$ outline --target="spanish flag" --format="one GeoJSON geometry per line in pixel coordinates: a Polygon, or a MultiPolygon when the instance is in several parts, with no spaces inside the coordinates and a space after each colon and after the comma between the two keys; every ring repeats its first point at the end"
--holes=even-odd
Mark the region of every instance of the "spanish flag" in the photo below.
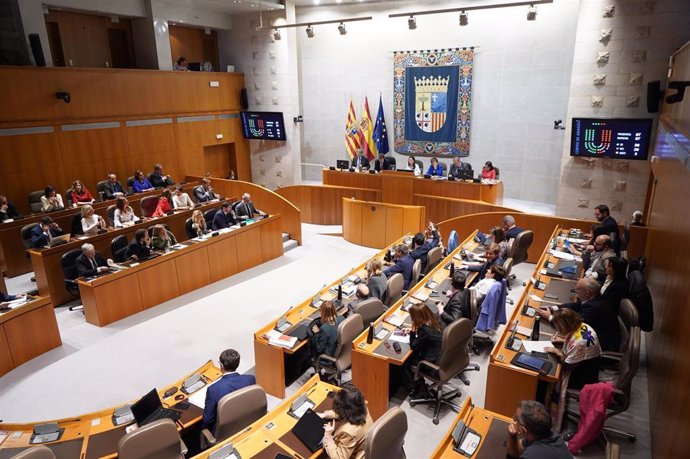
{"type": "Polygon", "coordinates": [[[365,95],[365,100],[363,117],[360,121],[360,136],[363,152],[367,157],[368,159],[373,160],[377,155],[376,145],[373,138],[373,125],[368,103],[368,99],[365,95]]]}
{"type": "Polygon", "coordinates": [[[346,124],[345,142],[346,146],[346,150],[351,160],[356,156],[357,152],[361,145],[360,142],[360,134],[354,107],[352,100],[351,99],[346,124]]]}

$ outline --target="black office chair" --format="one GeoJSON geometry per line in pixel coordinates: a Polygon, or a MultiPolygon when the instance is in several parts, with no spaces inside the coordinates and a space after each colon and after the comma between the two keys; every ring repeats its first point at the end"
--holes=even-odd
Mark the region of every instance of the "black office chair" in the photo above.
{"type": "MultiPolygon", "coordinates": [[[[33,223],[28,225],[23,226],[20,232],[22,241],[24,246],[27,250],[32,248],[31,244],[32,236],[32,232],[33,228],[37,225],[37,223],[33,223]]],[[[29,256],[27,252],[27,257],[29,256]]]]}
{"type": "Polygon", "coordinates": [[[132,177],[128,177],[127,182],[127,186],[128,190],[127,194],[129,195],[134,194],[134,176],[130,176],[132,177]]]}
{"type": "Polygon", "coordinates": [[[448,167],[446,163],[442,162],[439,162],[440,165],[442,169],[442,176],[447,176],[447,171],[448,167]]]}
{"type": "Polygon", "coordinates": [[[207,224],[208,228],[212,228],[213,220],[215,215],[218,210],[217,207],[216,209],[212,209],[208,210],[204,213],[204,218],[207,224]]]}
{"type": "Polygon", "coordinates": [[[627,248],[630,240],[630,222],[626,221],[623,232],[620,239],[620,256],[628,260],[627,248]]]}
{"type": "Polygon", "coordinates": [[[421,172],[423,175],[425,172],[425,168],[424,170],[423,162],[420,160],[416,159],[415,161],[417,165],[418,165],[421,172]]]}
{"type": "Polygon", "coordinates": [[[193,222],[191,217],[185,221],[185,231],[188,238],[188,239],[192,239],[196,237],[197,237],[196,231],[192,228],[192,226],[193,222]]]}
{"type": "Polygon", "coordinates": [[[496,180],[499,180],[500,173],[499,168],[498,168],[494,166],[495,176],[496,180]]]}
{"type": "Polygon", "coordinates": [[[69,207],[71,207],[73,203],[71,197],[72,189],[71,187],[66,190],[64,195],[65,197],[66,206],[69,207]]]}
{"type": "Polygon", "coordinates": [[[621,250],[621,239],[618,234],[619,233],[613,232],[612,231],[609,235],[611,240],[611,246],[612,248],[615,252],[617,256],[620,256],[621,250]]]}
{"type": "Polygon", "coordinates": [[[98,182],[96,186],[96,190],[98,193],[99,197],[98,201],[103,201],[104,199],[104,190],[105,186],[108,182],[108,180],[103,180],[98,182]]]}
{"type": "Polygon", "coordinates": [[[42,207],[41,198],[44,194],[44,190],[38,190],[30,193],[28,197],[28,201],[31,213],[42,213],[42,207]]]}
{"type": "Polygon", "coordinates": [[[107,209],[107,213],[108,225],[112,227],[114,226],[114,214],[116,209],[116,205],[109,205],[107,209]]]}
{"type": "Polygon", "coordinates": [[[111,253],[113,257],[114,261],[120,263],[125,261],[125,254],[127,247],[128,243],[126,235],[120,235],[111,240],[111,253]]]}
{"type": "Polygon", "coordinates": [[[61,267],[63,272],[65,288],[74,298],[80,298],[80,293],[76,280],[79,276],[78,270],[76,264],[76,260],[82,253],[81,249],[73,249],[63,254],[61,258],[61,267]]]}
{"type": "Polygon", "coordinates": [[[384,160],[384,167],[388,170],[397,169],[397,163],[395,158],[393,157],[386,156],[384,160]]]}
{"type": "Polygon", "coordinates": [[[82,213],[78,213],[74,215],[73,216],[73,217],[71,225],[71,237],[73,237],[84,234],[81,219],[82,221],[81,214],[82,213]]]}

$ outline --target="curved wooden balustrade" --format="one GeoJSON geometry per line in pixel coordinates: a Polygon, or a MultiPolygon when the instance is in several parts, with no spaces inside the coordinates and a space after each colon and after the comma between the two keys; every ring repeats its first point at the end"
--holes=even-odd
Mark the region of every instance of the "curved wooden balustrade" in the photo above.
{"type": "Polygon", "coordinates": [[[491,212],[500,212],[514,214],[522,213],[520,211],[482,201],[447,197],[443,197],[428,195],[414,194],[412,205],[423,206],[426,208],[426,218],[431,221],[435,222],[439,222],[462,215],[491,212]]]}
{"type": "Polygon", "coordinates": [[[422,231],[425,226],[425,210],[423,206],[412,206],[364,201],[342,197],[342,214],[343,238],[351,243],[379,249],[389,245],[402,235],[422,231]]]}
{"type": "MultiPolygon", "coordinates": [[[[521,213],[515,215],[517,226],[522,228],[532,230],[534,234],[534,240],[528,254],[528,262],[536,263],[541,255],[540,248],[545,247],[556,225],[561,225],[565,228],[578,228],[586,232],[591,231],[591,226],[597,222],[552,216],[521,213]]],[[[505,212],[486,212],[460,216],[443,221],[438,224],[439,231],[445,239],[452,229],[458,233],[458,239],[463,240],[476,229],[486,231],[493,226],[500,225],[505,212]]],[[[631,227],[631,234],[628,249],[629,258],[641,256],[645,254],[648,227],[631,227]]],[[[622,234],[622,226],[620,229],[622,234]]]]}
{"type": "Polygon", "coordinates": [[[284,197],[300,209],[302,222],[306,223],[324,225],[343,225],[343,213],[342,198],[354,198],[361,201],[381,201],[381,191],[376,189],[322,185],[296,185],[281,188],[275,192],[284,197]]]}
{"type": "MultiPolygon", "coordinates": [[[[229,180],[217,178],[211,178],[212,187],[216,193],[224,196],[236,196],[239,200],[244,192],[250,193],[257,208],[269,214],[281,214],[282,226],[282,231],[289,234],[291,239],[295,240],[302,246],[302,238],[300,209],[284,197],[272,191],[253,183],[236,180],[229,180]]],[[[192,181],[201,180],[202,177],[196,176],[187,176],[185,181],[192,181]]]]}

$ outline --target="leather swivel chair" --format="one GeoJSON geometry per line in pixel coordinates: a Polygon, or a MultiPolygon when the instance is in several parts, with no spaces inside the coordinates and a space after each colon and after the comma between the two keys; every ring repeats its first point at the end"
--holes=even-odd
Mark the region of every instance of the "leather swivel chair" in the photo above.
{"type": "Polygon", "coordinates": [[[317,359],[315,367],[317,373],[323,371],[332,378],[335,375],[336,384],[340,387],[342,373],[351,367],[352,347],[352,343],[357,336],[362,333],[364,326],[362,321],[362,317],[358,314],[353,314],[340,323],[337,332],[337,346],[333,357],[322,353],[317,359]]]}
{"type": "Polygon", "coordinates": [[[201,446],[205,449],[225,440],[253,423],[267,413],[267,399],[265,391],[259,385],[252,385],[235,391],[222,397],[218,402],[216,421],[214,428],[215,436],[207,429],[201,430],[201,446]]]}
{"type": "Polygon", "coordinates": [[[176,427],[175,422],[170,419],[164,418],[145,425],[123,436],[118,443],[118,459],[184,459],[187,449],[181,439],[176,427]]]}
{"type": "Polygon", "coordinates": [[[397,273],[387,279],[386,288],[386,300],[385,304],[388,309],[399,300],[402,296],[403,289],[404,285],[404,279],[401,273],[397,273]]]}
{"type": "Polygon", "coordinates": [[[12,459],[56,459],[55,454],[47,446],[43,445],[39,445],[27,449],[23,451],[16,455],[12,456],[12,459]]]}
{"type": "Polygon", "coordinates": [[[143,217],[147,218],[152,216],[156,209],[160,196],[154,195],[156,196],[146,196],[140,200],[140,206],[143,217]]]}
{"type": "Polygon", "coordinates": [[[416,259],[413,265],[412,272],[412,278],[410,284],[410,288],[411,288],[418,282],[421,272],[421,259],[416,259]]]}
{"type": "Polygon", "coordinates": [[[365,458],[403,459],[406,457],[403,446],[405,437],[408,427],[407,417],[404,411],[400,407],[395,407],[390,409],[377,420],[373,424],[365,436],[365,458]]]}
{"type": "Polygon", "coordinates": [[[361,316],[364,327],[368,326],[370,323],[374,322],[385,312],[385,308],[382,302],[377,298],[368,298],[357,305],[355,309],[355,313],[361,316]]]}
{"type": "Polygon", "coordinates": [[[427,264],[424,270],[421,275],[426,276],[430,272],[440,263],[442,256],[442,248],[437,246],[433,248],[428,252],[427,257],[427,264]]]}
{"type": "Polygon", "coordinates": [[[111,253],[113,257],[114,261],[120,263],[125,261],[125,254],[128,243],[126,235],[120,235],[111,240],[111,253]]]}
{"type": "Polygon", "coordinates": [[[44,190],[38,190],[30,193],[28,197],[28,202],[31,213],[42,213],[42,207],[41,198],[44,194],[44,190]]]}

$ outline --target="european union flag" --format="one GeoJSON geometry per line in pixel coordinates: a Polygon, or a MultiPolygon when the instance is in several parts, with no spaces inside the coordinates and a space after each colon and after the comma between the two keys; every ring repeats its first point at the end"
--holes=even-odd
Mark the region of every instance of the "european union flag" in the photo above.
{"type": "Polygon", "coordinates": [[[378,113],[377,114],[375,125],[373,133],[373,137],[378,153],[389,153],[389,148],[388,137],[387,132],[381,96],[380,96],[378,113]]]}

